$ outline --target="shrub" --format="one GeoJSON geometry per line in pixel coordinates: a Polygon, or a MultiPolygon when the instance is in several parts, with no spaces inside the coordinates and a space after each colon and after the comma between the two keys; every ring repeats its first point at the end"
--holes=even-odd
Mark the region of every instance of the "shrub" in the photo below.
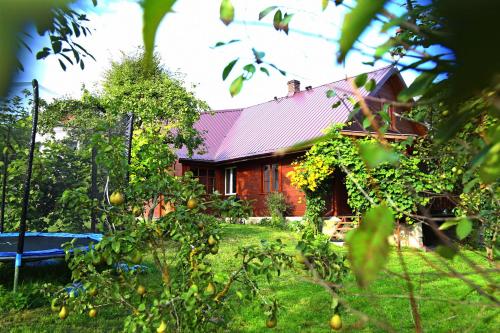
{"type": "Polygon", "coordinates": [[[228,219],[231,224],[239,223],[243,224],[246,219],[252,215],[252,210],[251,201],[238,198],[237,196],[230,196],[226,199],[222,199],[222,197],[217,191],[211,196],[212,208],[212,213],[217,216],[221,218],[228,219]]]}
{"type": "Polygon", "coordinates": [[[24,285],[20,286],[20,290],[13,292],[0,285],[0,314],[8,313],[10,312],[28,309],[36,307],[46,303],[47,299],[43,292],[47,287],[47,285],[42,286],[36,283],[34,284],[24,285]]]}
{"type": "Polygon", "coordinates": [[[286,220],[285,215],[288,207],[285,196],[281,193],[277,192],[271,192],[266,197],[266,205],[269,213],[271,217],[271,226],[284,228],[286,220]]]}

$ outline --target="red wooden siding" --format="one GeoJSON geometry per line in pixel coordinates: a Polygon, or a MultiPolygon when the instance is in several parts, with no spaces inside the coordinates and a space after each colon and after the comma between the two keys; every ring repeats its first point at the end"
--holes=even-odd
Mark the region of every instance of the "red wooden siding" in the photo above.
{"type": "MultiPolygon", "coordinates": [[[[298,157],[296,156],[280,158],[266,158],[235,163],[216,167],[216,187],[219,192],[224,194],[224,187],[225,183],[224,174],[226,168],[231,167],[236,167],[236,188],[237,194],[240,198],[253,201],[254,216],[269,216],[266,206],[265,201],[267,193],[264,192],[262,181],[264,165],[276,163],[279,165],[279,189],[285,196],[290,208],[287,214],[290,216],[303,216],[305,209],[305,201],[304,194],[290,184],[290,180],[285,175],[293,169],[291,165],[292,161],[298,157]]],[[[194,167],[201,165],[201,163],[195,163],[191,164],[183,164],[182,169],[184,173],[194,167]]]]}

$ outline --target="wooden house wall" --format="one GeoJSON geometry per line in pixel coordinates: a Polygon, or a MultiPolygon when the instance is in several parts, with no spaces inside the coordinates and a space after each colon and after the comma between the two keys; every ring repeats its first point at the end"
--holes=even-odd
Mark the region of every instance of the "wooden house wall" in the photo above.
{"type": "MultiPolygon", "coordinates": [[[[225,169],[231,167],[236,167],[236,191],[239,198],[253,201],[253,216],[269,216],[265,202],[267,193],[264,192],[263,181],[263,165],[278,163],[279,182],[279,192],[283,193],[289,206],[288,216],[303,216],[305,209],[305,198],[303,193],[291,185],[290,179],[285,175],[294,168],[290,165],[297,157],[297,155],[283,158],[265,158],[247,161],[243,161],[215,167],[216,175],[216,188],[220,193],[224,194],[225,178],[224,180],[225,169]]],[[[182,169],[184,173],[194,167],[209,167],[200,163],[191,163],[183,165],[182,169]]]]}

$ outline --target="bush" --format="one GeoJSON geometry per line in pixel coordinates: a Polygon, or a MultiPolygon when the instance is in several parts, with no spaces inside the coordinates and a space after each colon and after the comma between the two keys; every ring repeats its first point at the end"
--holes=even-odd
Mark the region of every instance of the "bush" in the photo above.
{"type": "Polygon", "coordinates": [[[266,197],[266,205],[269,213],[271,217],[270,225],[276,227],[284,228],[286,223],[285,214],[288,207],[285,196],[281,193],[277,192],[271,192],[266,197]]]}
{"type": "Polygon", "coordinates": [[[302,220],[297,220],[289,221],[286,226],[288,230],[299,233],[303,231],[305,228],[304,220],[300,219],[302,220]]]}
{"type": "Polygon", "coordinates": [[[23,310],[37,307],[43,305],[47,303],[47,298],[42,291],[47,287],[36,284],[24,285],[20,286],[19,290],[15,293],[11,291],[0,285],[0,314],[23,310]]]}
{"type": "Polygon", "coordinates": [[[252,210],[251,201],[247,200],[241,199],[235,196],[230,196],[224,199],[219,192],[214,192],[210,198],[212,209],[212,213],[218,217],[229,220],[229,223],[234,224],[238,223],[243,224],[248,217],[252,215],[252,210]]]}

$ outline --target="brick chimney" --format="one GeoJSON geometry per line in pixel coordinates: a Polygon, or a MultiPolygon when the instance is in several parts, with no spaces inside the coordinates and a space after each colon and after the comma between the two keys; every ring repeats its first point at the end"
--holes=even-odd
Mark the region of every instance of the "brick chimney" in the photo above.
{"type": "Polygon", "coordinates": [[[293,79],[295,80],[292,80],[288,81],[287,86],[288,84],[288,96],[293,96],[295,93],[300,92],[300,81],[293,79]]]}

